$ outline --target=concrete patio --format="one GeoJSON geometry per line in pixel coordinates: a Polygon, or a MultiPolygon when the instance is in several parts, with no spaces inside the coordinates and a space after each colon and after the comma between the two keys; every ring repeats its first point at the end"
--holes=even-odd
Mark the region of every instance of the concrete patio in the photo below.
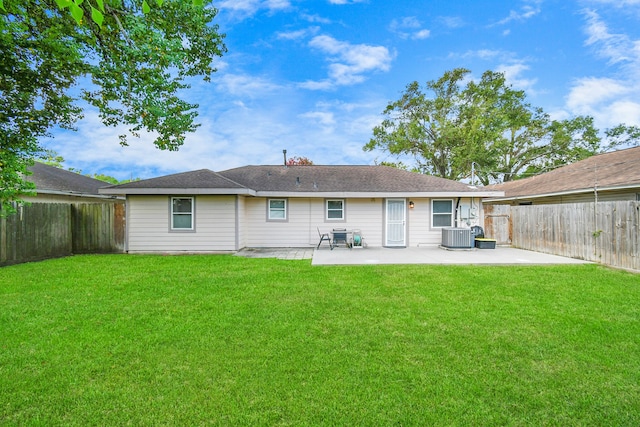
{"type": "Polygon", "coordinates": [[[343,247],[337,247],[332,250],[328,247],[314,248],[277,248],[245,249],[237,253],[238,256],[257,258],[274,258],[290,260],[312,259],[312,265],[364,265],[387,264],[440,264],[501,265],[531,265],[554,264],[584,264],[589,262],[580,260],[507,247],[497,247],[493,249],[466,249],[454,250],[446,249],[436,246],[425,246],[427,247],[393,248],[371,247],[359,249],[351,249],[343,247]]]}
{"type": "Polygon", "coordinates": [[[358,249],[338,248],[331,250],[327,248],[321,248],[314,251],[312,265],[354,265],[377,264],[459,264],[512,265],[571,264],[584,264],[589,262],[581,260],[507,247],[497,247],[493,249],[447,249],[436,246],[427,247],[395,248],[382,248],[378,247],[358,249]]]}

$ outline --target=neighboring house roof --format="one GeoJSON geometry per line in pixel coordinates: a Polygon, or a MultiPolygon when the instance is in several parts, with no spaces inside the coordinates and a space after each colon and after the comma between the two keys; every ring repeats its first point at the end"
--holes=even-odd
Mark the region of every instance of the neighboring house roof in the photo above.
{"type": "Polygon", "coordinates": [[[36,193],[41,194],[51,194],[71,196],[104,198],[106,196],[99,194],[99,188],[108,186],[110,184],[93,178],[48,165],[36,161],[35,163],[27,169],[32,173],[24,178],[28,181],[36,185],[36,193]]]}
{"type": "Polygon", "coordinates": [[[593,192],[596,187],[598,191],[616,190],[631,188],[640,188],[640,147],[636,147],[618,151],[596,155],[581,161],[564,166],[549,172],[532,177],[489,186],[486,188],[504,191],[504,197],[496,198],[496,200],[504,200],[528,197],[539,197],[590,192],[593,192]]]}
{"type": "Polygon", "coordinates": [[[225,177],[220,174],[208,169],[202,169],[195,171],[180,173],[149,179],[131,182],[124,184],[109,187],[100,192],[104,194],[220,194],[252,194],[254,192],[248,188],[225,177]]]}
{"type": "Polygon", "coordinates": [[[311,196],[316,197],[346,195],[365,197],[398,194],[406,194],[430,196],[447,195],[499,196],[501,192],[473,188],[466,184],[441,178],[410,172],[386,166],[246,166],[219,172],[215,172],[205,169],[134,182],[101,190],[104,194],[247,194],[261,196],[311,196]]]}

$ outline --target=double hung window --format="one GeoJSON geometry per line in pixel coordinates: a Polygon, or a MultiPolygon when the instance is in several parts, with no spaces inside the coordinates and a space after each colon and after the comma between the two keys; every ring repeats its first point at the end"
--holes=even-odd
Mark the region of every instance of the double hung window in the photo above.
{"type": "Polygon", "coordinates": [[[171,197],[171,230],[194,230],[194,197],[171,197]]]}
{"type": "Polygon", "coordinates": [[[453,200],[432,200],[432,225],[434,228],[439,227],[453,227],[453,200]]]}
{"type": "Polygon", "coordinates": [[[326,201],[326,219],[330,221],[345,220],[345,205],[344,200],[340,199],[330,199],[326,201]]]}
{"type": "Polygon", "coordinates": [[[283,221],[287,220],[287,199],[268,199],[268,220],[283,221]]]}

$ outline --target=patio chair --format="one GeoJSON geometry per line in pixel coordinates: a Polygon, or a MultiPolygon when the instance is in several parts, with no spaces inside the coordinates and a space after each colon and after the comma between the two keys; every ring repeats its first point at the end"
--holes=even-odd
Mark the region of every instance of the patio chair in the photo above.
{"type": "Polygon", "coordinates": [[[333,229],[333,233],[332,231],[333,237],[333,246],[336,246],[341,243],[344,243],[346,247],[350,247],[349,243],[347,239],[347,230],[345,229],[333,229]]]}
{"type": "Polygon", "coordinates": [[[318,235],[319,233],[320,240],[317,246],[317,248],[318,250],[323,241],[327,241],[329,244],[332,251],[333,247],[329,233],[322,233],[319,229],[319,227],[317,227],[318,235]]]}

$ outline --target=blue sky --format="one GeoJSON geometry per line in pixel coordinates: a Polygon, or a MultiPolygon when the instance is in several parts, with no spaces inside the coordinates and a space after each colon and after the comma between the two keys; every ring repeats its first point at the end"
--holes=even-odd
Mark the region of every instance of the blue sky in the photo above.
{"type": "Polygon", "coordinates": [[[530,104],[541,107],[557,120],[583,114],[594,116],[596,125],[603,130],[621,123],[640,125],[640,0],[517,0],[513,1],[369,0],[224,0],[213,3],[220,10],[216,21],[226,36],[227,54],[216,61],[218,70],[211,83],[195,82],[185,97],[200,104],[199,129],[188,137],[179,152],[163,152],[153,147],[151,134],[131,139],[129,147],[120,147],[118,137],[122,130],[101,126],[96,112],[88,109],[76,132],[54,131],[54,138],[43,143],[66,158],[65,167],[79,169],[88,174],[102,173],[124,179],[133,177],[146,178],[177,172],[206,168],[217,171],[250,164],[281,164],[285,148],[288,157],[303,156],[318,164],[367,164],[395,160],[383,152],[363,152],[388,102],[398,99],[405,86],[414,80],[421,83],[441,77],[445,71],[461,66],[470,69],[475,79],[487,70],[504,72],[510,85],[525,90],[530,104]]]}

